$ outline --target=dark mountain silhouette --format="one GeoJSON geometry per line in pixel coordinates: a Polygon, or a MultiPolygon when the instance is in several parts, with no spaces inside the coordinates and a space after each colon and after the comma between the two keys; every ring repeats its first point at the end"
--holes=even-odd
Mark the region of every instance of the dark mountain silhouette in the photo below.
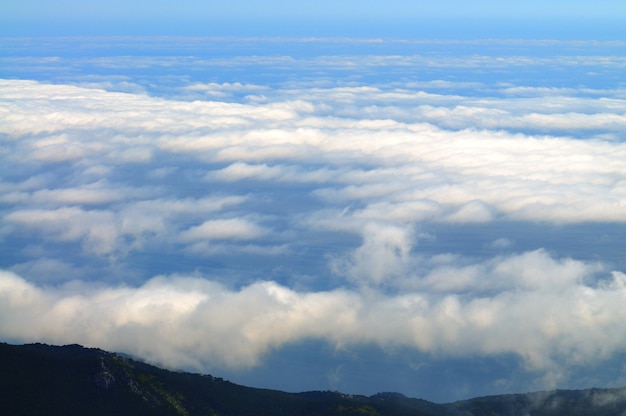
{"type": "Polygon", "coordinates": [[[395,416],[459,416],[586,415],[609,416],[626,414],[626,389],[596,389],[493,396],[446,404],[437,404],[396,393],[380,393],[372,396],[348,395],[337,392],[316,392],[292,393],[241,386],[212,376],[169,371],[134,360],[119,354],[73,345],[59,347],[41,344],[15,345],[0,343],[0,414],[16,416],[54,415],[146,415],[279,416],[283,415],[366,416],[384,415],[395,416]]]}

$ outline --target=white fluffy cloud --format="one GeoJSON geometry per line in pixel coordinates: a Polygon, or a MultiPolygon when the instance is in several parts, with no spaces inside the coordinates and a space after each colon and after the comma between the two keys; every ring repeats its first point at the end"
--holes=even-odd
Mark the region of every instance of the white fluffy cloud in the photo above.
{"type": "Polygon", "coordinates": [[[357,282],[373,283],[375,285],[380,285],[391,279],[402,279],[409,275],[410,253],[413,243],[413,236],[410,228],[402,228],[395,226],[368,223],[363,230],[363,244],[347,256],[334,259],[332,266],[335,273],[346,276],[357,282]]]}
{"type": "Polygon", "coordinates": [[[86,211],[76,207],[64,207],[53,210],[17,210],[6,215],[4,219],[6,223],[17,225],[16,230],[33,230],[41,233],[44,238],[49,238],[60,241],[81,241],[85,250],[98,254],[107,254],[113,252],[118,246],[119,233],[115,221],[115,217],[112,212],[95,210],[86,211]]]}
{"type": "Polygon", "coordinates": [[[228,239],[245,240],[255,239],[261,236],[267,232],[266,230],[256,224],[247,220],[234,218],[235,219],[222,219],[206,221],[200,225],[192,227],[182,232],[180,237],[183,241],[220,240],[228,239]]]}
{"type": "Polygon", "coordinates": [[[317,292],[300,292],[270,281],[262,281],[234,290],[197,276],[158,276],[137,287],[119,287],[103,288],[96,285],[70,284],[52,289],[33,285],[17,275],[4,270],[0,275],[0,308],[3,316],[14,316],[0,323],[2,334],[15,339],[81,343],[130,352],[173,367],[193,367],[207,371],[215,361],[235,368],[255,365],[271,350],[307,339],[321,339],[338,348],[366,342],[388,347],[407,346],[435,355],[457,356],[480,354],[516,353],[534,370],[558,370],[560,366],[589,364],[624,350],[624,302],[626,298],[626,276],[618,272],[599,284],[585,284],[598,270],[598,266],[569,259],[555,259],[540,251],[520,254],[468,266],[461,270],[442,265],[421,280],[422,289],[394,295],[341,289],[317,292]]]}

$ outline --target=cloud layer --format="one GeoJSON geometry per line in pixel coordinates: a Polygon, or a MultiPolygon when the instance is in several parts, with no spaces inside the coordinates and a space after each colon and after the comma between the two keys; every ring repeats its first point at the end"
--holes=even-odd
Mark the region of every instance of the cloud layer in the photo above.
{"type": "MultiPolygon", "coordinates": [[[[288,81],[271,87],[250,82],[190,82],[169,95],[149,95],[137,84],[127,83],[123,93],[105,90],[111,83],[73,85],[23,80],[0,80],[0,165],[0,240],[7,255],[0,265],[0,315],[0,338],[20,341],[75,342],[131,353],[168,366],[210,371],[215,368],[252,368],[276,351],[309,340],[321,341],[338,351],[361,345],[375,345],[386,351],[405,347],[433,357],[463,359],[514,354],[546,386],[562,386],[576,368],[587,368],[626,352],[624,304],[626,279],[619,251],[626,214],[626,105],[624,89],[533,87],[509,82],[416,80],[380,84],[334,83],[323,77],[318,82],[288,81]]],[[[378,66],[435,65],[508,69],[530,64],[517,56],[504,61],[448,58],[428,63],[423,56],[395,56],[387,63],[375,56],[307,58],[305,63],[338,70],[356,63],[366,72],[378,66]]],[[[549,63],[573,66],[572,59],[590,63],[590,57],[558,57],[549,63]]],[[[290,61],[261,56],[255,65],[287,65],[290,61]]],[[[539,58],[531,65],[548,65],[539,58]]]]}
{"type": "Polygon", "coordinates": [[[624,350],[624,332],[617,330],[624,322],[623,300],[626,295],[626,275],[615,271],[611,278],[594,285],[587,284],[599,267],[570,259],[556,260],[540,250],[501,258],[460,268],[447,264],[438,265],[425,277],[414,284],[420,288],[392,295],[352,289],[310,292],[300,292],[270,281],[262,281],[234,290],[196,276],[158,276],[137,287],[104,287],[76,283],[54,288],[38,287],[9,271],[0,274],[2,315],[15,317],[3,321],[1,328],[3,336],[27,341],[72,342],[123,350],[171,366],[205,370],[217,364],[239,367],[254,366],[270,351],[304,339],[321,339],[339,349],[362,343],[373,343],[384,348],[409,347],[435,355],[454,356],[514,353],[522,357],[529,370],[549,372],[565,378],[567,366],[585,366],[624,350]]]}

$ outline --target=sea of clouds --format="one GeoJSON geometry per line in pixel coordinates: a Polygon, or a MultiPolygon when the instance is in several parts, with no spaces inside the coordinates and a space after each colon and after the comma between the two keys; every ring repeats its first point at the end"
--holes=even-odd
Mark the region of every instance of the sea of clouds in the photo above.
{"type": "MultiPolygon", "coordinates": [[[[216,367],[247,368],[257,366],[271,353],[306,340],[320,340],[338,350],[372,344],[382,349],[409,348],[434,357],[464,358],[513,354],[545,387],[566,385],[572,368],[594,366],[626,352],[626,279],[623,249],[626,214],[626,87],[618,82],[599,88],[592,72],[623,70],[623,56],[570,55],[553,57],[381,55],[292,57],[268,55],[209,58],[126,57],[90,58],[99,68],[153,68],[127,77],[114,74],[80,75],[71,83],[69,70],[51,79],[19,79],[15,76],[0,80],[0,237],[3,253],[0,276],[0,338],[15,342],[77,343],[130,353],[169,367],[209,371],[216,367]],[[241,82],[186,78],[168,83],[172,75],[154,74],[168,62],[176,68],[244,68],[241,82]],[[518,81],[516,73],[548,71],[548,80],[585,64],[590,86],[518,81]],[[287,78],[264,83],[249,75],[251,66],[266,70],[269,65],[287,78]],[[367,78],[391,68],[404,74],[395,81],[371,82],[367,78]],[[326,73],[315,77],[315,70],[345,71],[353,65],[359,78],[343,73],[337,82],[326,73]],[[407,73],[440,66],[436,75],[408,77],[407,73]],[[465,81],[457,73],[458,68],[473,68],[465,81]]],[[[41,72],[63,59],[33,57],[41,72]]],[[[24,57],[5,61],[16,72],[24,57]]]]}

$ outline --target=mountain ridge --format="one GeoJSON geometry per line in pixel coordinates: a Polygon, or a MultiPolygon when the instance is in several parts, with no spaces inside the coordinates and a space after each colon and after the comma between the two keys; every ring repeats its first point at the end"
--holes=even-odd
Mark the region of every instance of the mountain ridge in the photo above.
{"type": "Polygon", "coordinates": [[[214,376],[166,370],[120,354],[74,344],[62,346],[39,344],[15,345],[0,342],[0,412],[13,415],[117,415],[122,414],[145,415],[278,416],[284,415],[365,416],[526,416],[590,415],[605,416],[626,415],[626,388],[566,390],[487,396],[448,403],[436,403],[391,392],[378,393],[371,396],[345,394],[331,391],[313,391],[294,393],[238,385],[214,376]]]}

